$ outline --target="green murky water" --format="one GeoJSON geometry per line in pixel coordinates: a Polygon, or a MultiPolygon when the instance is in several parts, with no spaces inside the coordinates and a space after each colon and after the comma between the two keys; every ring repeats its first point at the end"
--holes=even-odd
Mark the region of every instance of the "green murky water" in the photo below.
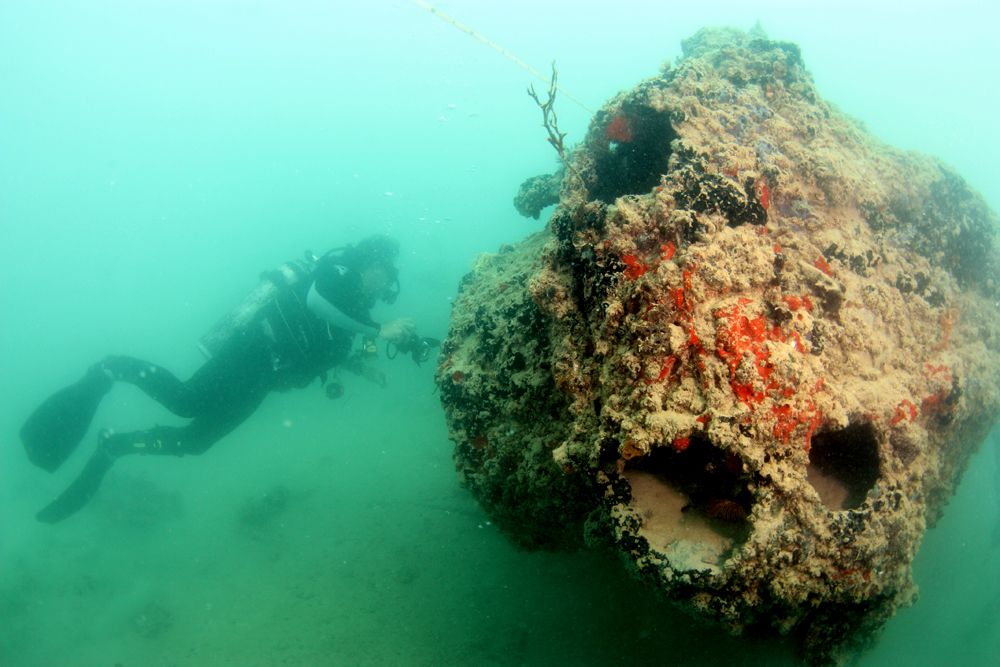
{"type": "MultiPolygon", "coordinates": [[[[147,0],[46,3],[11,0],[0,6],[0,341],[0,664],[12,667],[155,667],[311,665],[791,665],[791,648],[781,642],[729,638],[655,600],[605,555],[516,552],[455,480],[442,412],[432,384],[433,364],[379,360],[390,381],[385,388],[346,376],[344,397],[330,401],[317,386],[270,397],[253,417],[201,458],[130,457],[116,465],[97,498],[81,513],[56,527],[37,524],[32,515],[66,485],[93,449],[98,428],[133,429],[176,420],[131,387],[113,389],[79,452],[54,476],[29,466],[16,436],[21,422],[36,403],[107,353],[137,354],[187,375],[201,363],[194,341],[268,269],[309,249],[318,252],[374,232],[393,234],[402,244],[400,300],[375,312],[376,320],[409,314],[427,335],[443,337],[455,288],[477,254],[522,238],[543,223],[519,218],[510,203],[520,181],[556,164],[526,90],[531,73],[410,1],[172,2],[147,0]]],[[[679,41],[705,25],[763,26],[772,36],[797,42],[822,94],[890,143],[943,157],[999,210],[996,67],[995,10],[986,0],[952,5],[877,3],[701,3],[679,10],[664,2],[550,3],[451,1],[439,7],[543,72],[556,59],[562,84],[590,110],[679,55],[679,41]]],[[[996,430],[970,467],[943,520],[929,532],[914,567],[922,598],[894,619],[860,665],[992,665],[1000,651],[999,434],[996,430]]],[[[569,142],[582,137],[590,114],[567,99],[558,111],[569,142]]]]}

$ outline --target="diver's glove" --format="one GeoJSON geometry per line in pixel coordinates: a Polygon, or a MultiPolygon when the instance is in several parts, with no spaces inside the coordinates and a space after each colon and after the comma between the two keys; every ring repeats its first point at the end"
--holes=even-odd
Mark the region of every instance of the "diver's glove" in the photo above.
{"type": "Polygon", "coordinates": [[[368,363],[368,355],[363,351],[358,351],[349,357],[346,361],[341,364],[341,367],[354,374],[362,377],[378,385],[383,388],[387,385],[387,379],[385,374],[381,371],[368,363]]]}
{"type": "Polygon", "coordinates": [[[379,330],[378,337],[383,339],[390,343],[398,344],[402,341],[412,338],[416,335],[416,327],[414,321],[409,318],[402,318],[382,324],[379,330]]]}

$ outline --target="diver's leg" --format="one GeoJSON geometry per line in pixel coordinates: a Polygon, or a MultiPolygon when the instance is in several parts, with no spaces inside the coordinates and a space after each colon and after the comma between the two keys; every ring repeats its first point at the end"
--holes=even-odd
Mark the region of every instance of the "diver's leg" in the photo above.
{"type": "Polygon", "coordinates": [[[133,357],[116,355],[107,357],[98,364],[108,376],[117,381],[126,382],[135,386],[176,415],[183,417],[193,417],[197,412],[198,397],[192,389],[165,368],[133,357]]]}
{"type": "Polygon", "coordinates": [[[236,405],[230,405],[226,411],[199,416],[183,427],[161,426],[142,431],[107,435],[103,443],[108,452],[115,458],[129,454],[153,454],[181,456],[202,454],[218,441],[234,429],[251,415],[263,399],[264,393],[250,397],[236,405]]]}
{"type": "Polygon", "coordinates": [[[20,433],[29,460],[52,473],[71,455],[87,431],[101,401],[115,381],[124,381],[135,385],[179,416],[193,417],[197,412],[201,396],[167,370],[145,361],[125,356],[109,356],[90,367],[81,380],[57,392],[43,402],[27,419],[20,433]]]}
{"type": "Polygon", "coordinates": [[[243,395],[267,382],[272,372],[271,354],[265,340],[255,337],[247,337],[234,341],[205,362],[188,380],[183,382],[166,369],[146,361],[126,356],[109,356],[100,362],[100,367],[115,380],[132,384],[178,416],[192,418],[205,414],[218,414],[227,410],[229,405],[243,400],[243,395]]]}
{"type": "Polygon", "coordinates": [[[166,454],[179,456],[202,453],[235,428],[254,412],[267,393],[265,386],[260,382],[233,387],[225,403],[215,403],[214,409],[196,418],[186,426],[180,427],[159,426],[148,430],[124,433],[101,432],[99,446],[75,481],[54,501],[40,511],[35,517],[42,522],[53,523],[63,520],[85,506],[96,493],[104,477],[117,458],[129,454],[166,454]]]}
{"type": "Polygon", "coordinates": [[[57,392],[47,399],[28,417],[20,433],[29,461],[50,472],[55,471],[72,454],[87,431],[102,399],[110,389],[114,381],[123,381],[134,385],[179,417],[193,417],[211,408],[211,404],[220,399],[224,401],[243,381],[258,378],[266,367],[260,354],[249,350],[243,357],[230,354],[213,358],[204,364],[188,382],[183,382],[163,367],[128,356],[109,356],[90,367],[81,380],[57,392]]]}

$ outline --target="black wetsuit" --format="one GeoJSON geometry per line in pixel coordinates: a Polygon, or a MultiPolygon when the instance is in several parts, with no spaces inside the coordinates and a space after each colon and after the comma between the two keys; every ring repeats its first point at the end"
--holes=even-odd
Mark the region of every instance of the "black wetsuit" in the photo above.
{"type": "Polygon", "coordinates": [[[306,294],[314,281],[319,293],[345,314],[377,331],[378,327],[370,318],[369,309],[375,304],[362,296],[359,274],[338,263],[334,255],[320,259],[312,275],[291,285],[280,285],[274,299],[269,302],[252,325],[235,335],[184,383],[164,368],[132,357],[112,356],[100,362],[101,369],[115,380],[133,384],[176,415],[193,420],[185,426],[159,426],[149,430],[111,435],[108,444],[115,455],[136,451],[144,453],[200,454],[248,418],[269,392],[304,387],[349,357],[354,334],[322,321],[306,307],[306,294]]]}
{"type": "Polygon", "coordinates": [[[375,299],[364,296],[359,273],[346,267],[336,255],[326,255],[292,281],[282,279],[278,272],[264,275],[275,287],[250,320],[237,329],[212,351],[212,356],[185,382],[164,368],[130,356],[111,356],[92,366],[84,378],[47,399],[28,420],[20,433],[30,460],[52,472],[68,458],[85,433],[100,401],[116,380],[131,383],[178,416],[192,419],[184,426],[158,426],[146,430],[121,433],[103,432],[97,450],[67,491],[36,515],[44,522],[60,521],[85,505],[96,492],[104,475],[118,457],[132,453],[183,455],[203,453],[251,415],[269,392],[303,387],[349,358],[355,331],[377,332],[379,327],[368,315],[375,299]],[[341,316],[341,326],[335,326],[317,316],[306,303],[311,286],[341,316]]]}

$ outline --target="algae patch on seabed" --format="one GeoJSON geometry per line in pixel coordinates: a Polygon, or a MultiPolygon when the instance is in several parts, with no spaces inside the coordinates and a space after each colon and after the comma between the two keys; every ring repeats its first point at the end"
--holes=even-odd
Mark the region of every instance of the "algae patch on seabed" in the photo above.
{"type": "Polygon", "coordinates": [[[926,528],[940,516],[970,458],[1000,411],[1000,255],[997,217],[960,177],[937,160],[882,144],[820,97],[795,45],[733,30],[704,30],[685,42],[681,61],[610,100],[594,115],[584,141],[566,154],[564,169],[522,187],[518,209],[535,215],[559,182],[559,202],[544,232],[480,258],[460,287],[437,374],[460,479],[514,541],[529,548],[613,547],[648,586],[735,632],[751,629],[795,636],[809,664],[834,665],[870,642],[898,608],[914,600],[911,564],[926,528]]]}

